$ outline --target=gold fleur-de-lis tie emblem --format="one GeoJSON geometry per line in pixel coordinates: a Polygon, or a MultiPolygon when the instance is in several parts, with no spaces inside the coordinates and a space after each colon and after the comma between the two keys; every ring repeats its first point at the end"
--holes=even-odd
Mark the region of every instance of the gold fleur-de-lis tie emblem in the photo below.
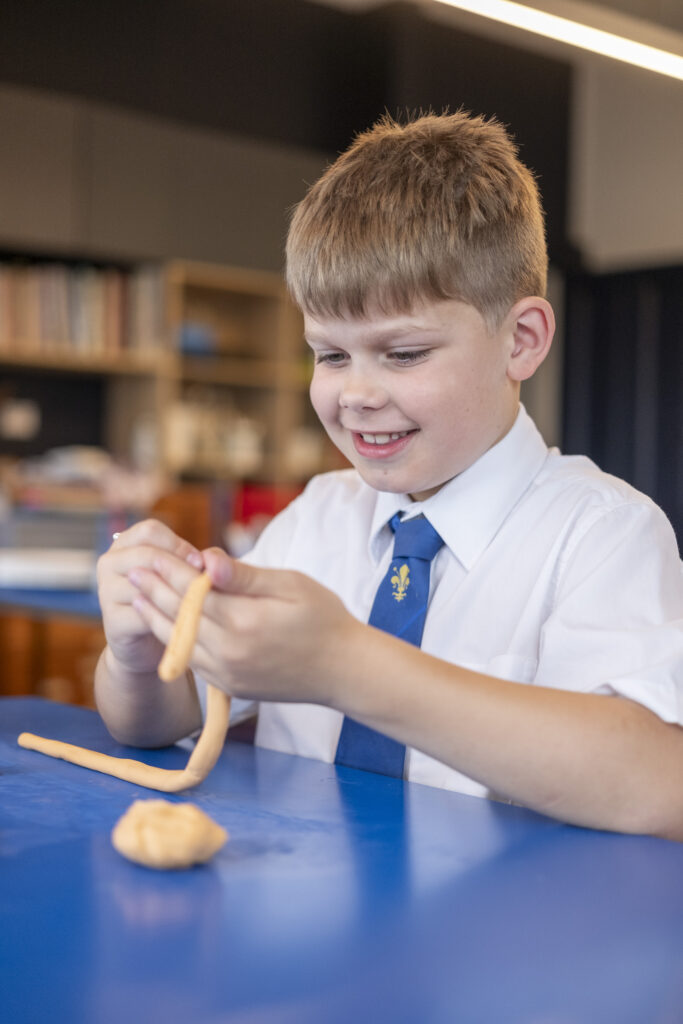
{"type": "Polygon", "coordinates": [[[409,573],[409,568],[407,564],[402,564],[398,570],[395,566],[390,580],[393,590],[393,596],[395,600],[400,602],[405,598],[407,589],[410,584],[409,573]]]}

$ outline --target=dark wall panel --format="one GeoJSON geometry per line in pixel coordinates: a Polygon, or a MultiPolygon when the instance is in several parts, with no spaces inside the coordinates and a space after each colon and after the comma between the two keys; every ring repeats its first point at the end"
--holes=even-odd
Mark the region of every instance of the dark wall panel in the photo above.
{"type": "Polygon", "coordinates": [[[683,551],[683,409],[681,394],[683,378],[683,266],[594,276],[584,274],[570,275],[567,282],[566,302],[563,448],[567,453],[589,454],[603,469],[625,479],[654,499],[669,515],[683,551]]]}
{"type": "Polygon", "coordinates": [[[301,0],[93,0],[2,0],[0,7],[0,78],[7,82],[35,86],[124,106],[135,110],[265,140],[309,147],[334,154],[347,146],[354,133],[367,127],[386,110],[394,114],[419,108],[456,109],[462,105],[476,113],[495,114],[512,128],[526,161],[539,177],[548,214],[548,231],[553,261],[564,266],[569,260],[566,233],[567,152],[571,77],[569,65],[436,24],[413,4],[399,3],[363,13],[345,12],[301,0]]]}
{"type": "Polygon", "coordinates": [[[371,40],[358,31],[358,17],[303,0],[142,0],[73,0],[2,0],[0,7],[0,75],[5,81],[38,86],[119,104],[148,113],[261,138],[331,150],[343,147],[358,121],[357,104],[365,105],[367,94],[356,87],[363,79],[361,67],[372,60],[371,40]]]}

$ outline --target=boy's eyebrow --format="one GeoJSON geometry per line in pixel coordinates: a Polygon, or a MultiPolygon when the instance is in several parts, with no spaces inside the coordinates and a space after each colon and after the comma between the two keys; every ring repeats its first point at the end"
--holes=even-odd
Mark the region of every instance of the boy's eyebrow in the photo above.
{"type": "MultiPolygon", "coordinates": [[[[392,340],[416,334],[438,334],[441,329],[439,325],[430,325],[413,322],[413,323],[378,329],[374,331],[370,327],[367,339],[372,345],[380,345],[392,340]]],[[[334,344],[334,340],[327,335],[319,335],[313,330],[304,333],[304,339],[309,345],[322,344],[334,344]]]]}
{"type": "Polygon", "coordinates": [[[325,342],[325,339],[315,337],[315,334],[311,334],[307,332],[304,332],[304,339],[307,344],[310,345],[317,343],[321,344],[325,342]]]}

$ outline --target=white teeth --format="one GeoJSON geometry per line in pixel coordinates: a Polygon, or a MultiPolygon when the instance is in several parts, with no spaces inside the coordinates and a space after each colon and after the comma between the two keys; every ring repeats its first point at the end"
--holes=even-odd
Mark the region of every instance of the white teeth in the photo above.
{"type": "Polygon", "coordinates": [[[379,445],[386,444],[391,440],[396,440],[406,436],[409,432],[404,430],[404,432],[375,434],[360,433],[364,442],[371,444],[377,444],[379,445]]]}

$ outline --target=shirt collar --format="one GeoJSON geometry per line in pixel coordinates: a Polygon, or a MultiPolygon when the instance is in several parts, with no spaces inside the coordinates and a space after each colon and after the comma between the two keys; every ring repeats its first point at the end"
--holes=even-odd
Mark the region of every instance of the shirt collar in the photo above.
{"type": "MultiPolygon", "coordinates": [[[[443,538],[445,544],[468,571],[490,543],[513,508],[541,469],[548,455],[548,448],[525,408],[521,404],[515,423],[509,432],[471,466],[443,486],[434,496],[419,504],[419,508],[443,538]]],[[[374,563],[378,562],[386,545],[390,530],[388,522],[396,512],[417,508],[408,495],[378,491],[371,525],[369,551],[374,563]]]]}

